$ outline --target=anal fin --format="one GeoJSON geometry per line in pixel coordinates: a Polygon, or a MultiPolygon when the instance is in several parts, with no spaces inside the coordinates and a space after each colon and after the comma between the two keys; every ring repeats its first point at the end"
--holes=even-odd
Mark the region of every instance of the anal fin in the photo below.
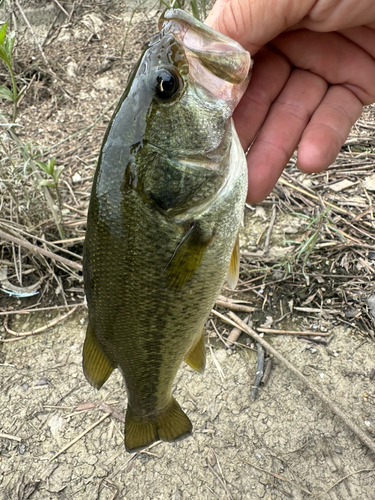
{"type": "Polygon", "coordinates": [[[214,234],[204,234],[200,228],[198,223],[195,222],[190,228],[176,249],[172,257],[164,270],[167,283],[170,289],[177,289],[183,287],[189,279],[193,276],[200,264],[206,249],[213,240],[214,234]]]}
{"type": "Polygon", "coordinates": [[[204,330],[202,330],[202,333],[197,341],[189,351],[185,357],[185,361],[190,367],[199,372],[202,373],[204,372],[206,361],[206,352],[204,338],[204,330]]]}
{"type": "Polygon", "coordinates": [[[89,323],[87,330],[83,350],[83,370],[86,377],[90,384],[99,390],[109,377],[114,368],[108,358],[102,350],[96,338],[92,328],[89,323]]]}
{"type": "Polygon", "coordinates": [[[239,236],[237,235],[236,241],[233,249],[230,264],[227,275],[226,279],[229,286],[233,291],[236,287],[238,282],[239,277],[240,261],[240,253],[239,236]]]}
{"type": "Polygon", "coordinates": [[[166,409],[159,416],[154,419],[139,419],[134,413],[131,407],[127,408],[125,423],[125,447],[128,452],[133,452],[149,446],[154,442],[160,439],[171,442],[179,440],[189,436],[192,431],[192,424],[187,416],[180,407],[176,400],[173,397],[171,402],[166,409]]]}

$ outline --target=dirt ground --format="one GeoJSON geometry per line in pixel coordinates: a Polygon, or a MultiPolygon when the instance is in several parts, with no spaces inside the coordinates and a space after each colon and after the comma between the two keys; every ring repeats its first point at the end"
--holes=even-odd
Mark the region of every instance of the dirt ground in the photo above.
{"type": "MultiPolygon", "coordinates": [[[[190,499],[273,500],[318,498],[324,500],[375,500],[375,456],[348,427],[278,360],[274,360],[270,377],[253,403],[249,396],[255,378],[257,353],[251,340],[242,334],[236,347],[224,344],[231,328],[213,315],[206,323],[208,366],[202,376],[183,364],[175,380],[174,395],[195,426],[191,437],[175,444],[159,443],[140,453],[126,454],[123,441],[123,426],[126,397],[124,382],[116,370],[100,392],[90,387],[81,370],[82,347],[87,323],[87,310],[81,305],[70,317],[40,333],[17,341],[4,327],[20,332],[31,331],[48,324],[60,314],[49,310],[31,314],[9,314],[0,332],[0,366],[0,500],[39,500],[190,499]]],[[[300,266],[292,266],[288,280],[283,275],[307,223],[301,223],[301,215],[283,209],[281,191],[276,191],[273,200],[280,203],[275,221],[271,201],[246,209],[241,244],[243,254],[240,287],[234,296],[257,309],[249,315],[254,329],[264,324],[284,330],[317,332],[318,343],[296,335],[265,335],[266,339],[375,441],[375,349],[372,316],[367,300],[375,294],[373,280],[375,257],[370,245],[374,232],[362,239],[361,255],[349,258],[340,245],[336,253],[322,253],[332,242],[322,239],[316,253],[305,263],[310,282],[303,277],[300,266]],[[269,248],[266,253],[259,247],[271,225],[269,248]],[[348,277],[333,276],[345,271],[348,277]],[[284,245],[286,239],[293,240],[293,244],[284,245]]],[[[101,141],[111,113],[108,108],[122,92],[129,71],[147,39],[152,37],[158,15],[156,9],[134,13],[121,2],[77,2],[73,19],[64,25],[64,15],[45,38],[59,11],[54,2],[30,1],[21,3],[26,8],[47,8],[53,11],[47,25],[32,21],[37,37],[50,40],[42,47],[56,77],[34,65],[32,57],[41,59],[36,48],[26,48],[27,29],[19,22],[18,70],[32,83],[20,107],[20,136],[50,147],[101,119],[86,132],[56,148],[58,161],[65,164],[63,197],[65,202],[67,248],[79,255],[82,250],[89,187],[101,141]],[[124,59],[119,56],[125,33],[131,18],[124,59]]],[[[42,306],[82,304],[82,276],[54,267],[55,279],[45,280],[39,298],[15,299],[0,291],[0,322],[10,313],[34,305],[42,306]]],[[[349,140],[340,160],[360,162],[366,175],[375,169],[374,139],[357,151],[349,140]]],[[[367,109],[354,130],[374,129],[374,108],[367,109]]],[[[52,219],[40,221],[47,239],[58,240],[52,219]]],[[[43,201],[37,190],[27,206],[31,214],[43,201]]],[[[306,189],[322,182],[319,176],[308,182],[302,175],[298,184],[306,189]]],[[[361,207],[360,191],[355,192],[346,206],[361,207]]],[[[8,246],[3,244],[1,265],[8,259],[8,246]]],[[[353,180],[353,189],[360,189],[362,178],[353,180]]],[[[63,3],[68,13],[73,6],[63,3]]],[[[227,309],[216,307],[223,314],[227,309]]]]}
{"type": "MultiPolygon", "coordinates": [[[[82,313],[43,334],[23,341],[5,344],[5,361],[1,367],[1,430],[20,438],[21,442],[1,439],[1,498],[42,500],[57,499],[114,499],[117,491],[120,499],[264,499],[268,500],[317,498],[328,499],[374,499],[375,458],[336,416],[332,413],[284,367],[276,361],[269,381],[255,402],[250,403],[249,394],[255,375],[256,353],[216,348],[208,352],[208,367],[203,375],[196,374],[185,365],[180,370],[175,382],[174,394],[193,422],[194,436],[175,444],[160,443],[147,452],[129,455],[124,451],[122,418],[126,400],[124,383],[119,373],[114,373],[100,392],[91,388],[82,374],[81,353],[86,324],[86,312],[82,313]],[[54,455],[107,414],[108,408],[103,402],[121,414],[110,415],[54,460],[54,455]],[[77,411],[85,404],[88,409],[77,411]],[[335,486],[344,476],[350,476],[335,486]],[[222,370],[220,374],[214,357],[222,370]]],[[[368,377],[374,366],[375,349],[372,340],[357,338],[350,329],[335,328],[329,348],[286,336],[274,337],[273,346],[281,352],[359,425],[373,435],[375,431],[374,384],[368,377]]]]}

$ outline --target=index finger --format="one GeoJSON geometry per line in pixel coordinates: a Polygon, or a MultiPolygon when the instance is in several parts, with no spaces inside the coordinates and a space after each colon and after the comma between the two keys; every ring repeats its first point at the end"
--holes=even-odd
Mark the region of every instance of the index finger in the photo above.
{"type": "Polygon", "coordinates": [[[316,0],[267,0],[218,0],[215,4],[211,12],[205,22],[211,27],[235,40],[239,43],[252,54],[256,54],[260,47],[268,42],[287,29],[293,26],[304,18],[314,4],[316,0]]]}

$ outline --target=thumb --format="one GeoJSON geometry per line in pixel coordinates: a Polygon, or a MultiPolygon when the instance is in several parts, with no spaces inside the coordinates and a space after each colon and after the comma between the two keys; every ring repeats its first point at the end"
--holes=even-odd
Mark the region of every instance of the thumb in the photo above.
{"type": "Polygon", "coordinates": [[[268,42],[284,31],[293,26],[304,18],[314,4],[316,0],[217,0],[205,23],[214,29],[233,39],[239,43],[253,55],[260,47],[268,42]]]}

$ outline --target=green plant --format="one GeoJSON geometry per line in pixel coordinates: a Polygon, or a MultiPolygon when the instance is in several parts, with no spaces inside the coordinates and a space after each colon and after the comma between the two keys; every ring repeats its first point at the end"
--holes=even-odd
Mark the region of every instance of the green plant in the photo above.
{"type": "Polygon", "coordinates": [[[37,165],[51,178],[49,179],[44,179],[39,182],[39,186],[46,186],[52,188],[54,188],[56,192],[56,196],[58,204],[60,204],[60,199],[58,186],[58,182],[64,166],[56,167],[56,157],[54,157],[46,163],[40,161],[34,160],[37,165]]]}
{"type": "Polygon", "coordinates": [[[46,163],[33,159],[33,163],[37,165],[42,171],[46,173],[49,178],[45,179],[39,179],[39,185],[48,192],[48,188],[53,188],[56,194],[57,208],[55,208],[53,203],[50,198],[50,194],[48,198],[45,191],[46,199],[50,206],[61,238],[65,238],[65,236],[61,223],[60,197],[58,184],[60,176],[65,166],[56,167],[56,157],[54,157],[46,163]]]}
{"type": "Polygon", "coordinates": [[[12,90],[3,85],[0,85],[0,98],[12,101],[13,103],[13,122],[15,122],[17,114],[17,105],[26,88],[25,85],[19,93],[18,93],[13,67],[12,54],[15,41],[15,32],[13,31],[7,35],[6,33],[8,22],[5,22],[0,29],[0,58],[9,70],[12,83],[12,90]]]}
{"type": "Polygon", "coordinates": [[[169,8],[177,8],[187,10],[187,7],[190,6],[191,11],[194,17],[202,22],[207,16],[207,10],[206,8],[207,0],[187,0],[187,2],[184,0],[173,0],[169,2],[165,0],[160,0],[160,5],[169,8]]]}
{"type": "MultiPolygon", "coordinates": [[[[302,218],[310,221],[304,230],[304,232],[310,232],[313,228],[313,231],[301,242],[292,240],[284,241],[284,243],[297,244],[299,248],[293,256],[292,259],[296,262],[302,258],[302,272],[306,280],[307,284],[309,284],[309,278],[305,271],[305,267],[308,260],[318,241],[323,229],[330,230],[338,234],[341,239],[343,239],[343,235],[341,233],[335,226],[333,221],[328,217],[329,207],[328,207],[318,216],[314,218],[301,213],[292,212],[292,215],[296,215],[302,218]]],[[[291,263],[289,260],[288,265],[289,273],[291,269],[291,263]]]]}

